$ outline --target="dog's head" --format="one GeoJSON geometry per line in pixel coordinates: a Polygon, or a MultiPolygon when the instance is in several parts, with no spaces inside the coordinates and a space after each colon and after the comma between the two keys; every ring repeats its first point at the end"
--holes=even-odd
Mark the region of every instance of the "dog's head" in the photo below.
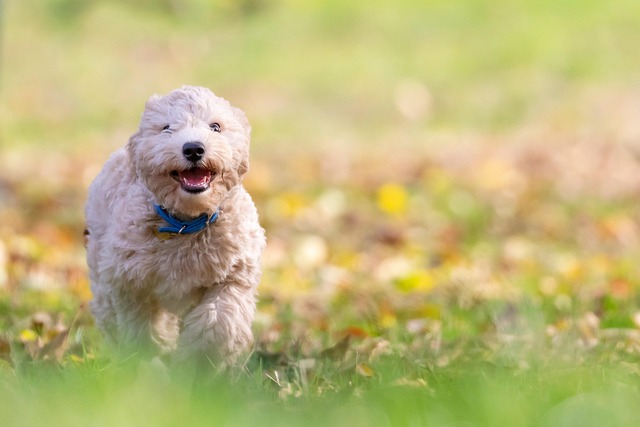
{"type": "Polygon", "coordinates": [[[184,86],[164,96],[153,95],[146,104],[138,132],[131,137],[127,147],[135,172],[156,198],[157,202],[173,213],[187,217],[196,217],[204,213],[212,214],[227,192],[239,183],[248,169],[250,126],[243,112],[203,87],[184,86]]]}

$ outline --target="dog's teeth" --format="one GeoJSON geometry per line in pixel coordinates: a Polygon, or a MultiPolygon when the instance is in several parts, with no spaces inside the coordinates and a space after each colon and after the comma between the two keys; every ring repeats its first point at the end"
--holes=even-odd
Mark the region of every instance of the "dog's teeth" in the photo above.
{"type": "Polygon", "coordinates": [[[191,168],[193,169],[186,170],[179,173],[179,179],[182,186],[184,190],[191,192],[198,192],[203,191],[207,189],[211,180],[211,171],[201,168],[191,168]]]}

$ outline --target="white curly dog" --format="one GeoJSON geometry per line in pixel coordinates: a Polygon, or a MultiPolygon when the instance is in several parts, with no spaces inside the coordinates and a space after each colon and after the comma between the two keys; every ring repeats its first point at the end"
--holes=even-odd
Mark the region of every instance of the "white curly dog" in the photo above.
{"type": "Polygon", "coordinates": [[[224,364],[233,363],[252,343],[252,324],[256,301],[256,289],[261,276],[260,262],[265,243],[264,231],[259,224],[255,206],[241,182],[248,169],[250,126],[243,112],[203,87],[184,86],[164,96],[153,95],[147,102],[138,130],[124,147],[112,155],[90,187],[86,208],[87,234],[87,255],[93,299],[91,306],[97,325],[107,340],[126,353],[158,354],[173,352],[174,363],[205,356],[224,364]]]}

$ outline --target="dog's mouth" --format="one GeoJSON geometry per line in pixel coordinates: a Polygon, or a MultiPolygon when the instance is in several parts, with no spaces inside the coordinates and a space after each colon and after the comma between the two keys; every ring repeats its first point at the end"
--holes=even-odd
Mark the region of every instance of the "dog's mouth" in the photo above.
{"type": "Polygon", "coordinates": [[[194,194],[201,193],[209,188],[212,177],[212,172],[207,169],[199,167],[195,167],[181,171],[174,170],[170,174],[171,177],[180,183],[182,189],[187,192],[194,194]]]}

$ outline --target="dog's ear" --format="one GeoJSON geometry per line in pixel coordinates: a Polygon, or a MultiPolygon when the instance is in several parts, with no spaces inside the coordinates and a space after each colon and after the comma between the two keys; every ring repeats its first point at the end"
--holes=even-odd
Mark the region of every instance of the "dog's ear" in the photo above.
{"type": "Polygon", "coordinates": [[[239,178],[246,174],[249,169],[249,147],[250,143],[251,127],[247,118],[244,112],[240,109],[235,107],[231,107],[234,116],[242,126],[245,134],[246,140],[246,145],[240,148],[240,160],[238,164],[237,173],[239,178]]]}
{"type": "Polygon", "coordinates": [[[245,156],[239,163],[237,172],[239,177],[241,177],[248,172],[249,168],[248,156],[245,156]]]}
{"type": "Polygon", "coordinates": [[[135,147],[139,138],[143,132],[143,123],[148,122],[153,122],[147,118],[158,112],[163,112],[161,100],[162,96],[155,94],[148,98],[148,99],[145,103],[145,107],[143,112],[138,130],[130,137],[126,146],[126,150],[128,155],[131,166],[134,168],[134,172],[137,172],[137,165],[135,151],[135,147]]]}
{"type": "Polygon", "coordinates": [[[150,96],[146,102],[145,105],[145,111],[158,111],[159,109],[159,102],[162,98],[162,96],[157,94],[153,94],[155,95],[150,96]]]}
{"type": "Polygon", "coordinates": [[[139,130],[131,136],[128,141],[125,148],[129,159],[129,162],[134,171],[137,172],[137,167],[135,159],[136,159],[135,152],[135,146],[138,138],[141,134],[141,130],[139,130]]]}
{"type": "Polygon", "coordinates": [[[234,116],[242,126],[244,130],[247,137],[247,143],[249,143],[249,140],[251,132],[251,127],[249,122],[244,112],[240,109],[235,107],[231,107],[234,116]]]}

